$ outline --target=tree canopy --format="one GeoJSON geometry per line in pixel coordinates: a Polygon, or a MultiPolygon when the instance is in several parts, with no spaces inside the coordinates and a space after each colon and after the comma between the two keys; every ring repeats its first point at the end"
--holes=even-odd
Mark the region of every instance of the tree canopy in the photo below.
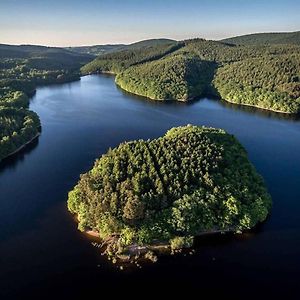
{"type": "Polygon", "coordinates": [[[111,72],[117,74],[116,82],[119,86],[127,91],[156,100],[174,100],[187,101],[205,95],[206,93],[213,94],[233,103],[242,104],[288,113],[298,113],[300,109],[300,46],[291,44],[277,44],[271,45],[261,44],[237,45],[214,41],[209,41],[202,39],[193,39],[181,42],[146,48],[118,52],[100,56],[81,69],[83,73],[111,72]]]}
{"type": "Polygon", "coordinates": [[[295,44],[300,45],[300,31],[295,31],[297,32],[283,32],[265,33],[261,33],[251,34],[233,37],[222,40],[223,42],[235,44],[246,45],[261,44],[259,45],[266,44],[295,44]]]}
{"type": "Polygon", "coordinates": [[[69,194],[68,203],[68,209],[77,216],[80,230],[91,229],[97,231],[102,239],[113,235],[118,237],[116,251],[134,243],[142,245],[158,240],[172,243],[177,246],[179,241],[184,242],[201,233],[212,231],[240,231],[251,228],[266,218],[271,206],[271,201],[261,177],[249,161],[245,150],[233,136],[220,129],[192,126],[188,126],[173,128],[162,137],[152,140],[140,140],[123,143],[114,149],[110,150],[96,161],[93,169],[82,175],[78,183],[69,194]]]}

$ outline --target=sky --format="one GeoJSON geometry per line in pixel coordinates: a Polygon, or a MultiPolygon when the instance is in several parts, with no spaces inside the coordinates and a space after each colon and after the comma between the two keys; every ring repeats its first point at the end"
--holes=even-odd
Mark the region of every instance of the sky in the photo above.
{"type": "Polygon", "coordinates": [[[147,1],[139,0],[7,0],[0,0],[0,43],[13,44],[34,44],[54,46],[70,46],[123,43],[128,43],[151,38],[170,38],[178,40],[196,37],[211,39],[217,39],[244,34],[259,32],[269,32],[296,31],[300,30],[300,0],[259,0],[182,0],[152,0],[147,1]]]}

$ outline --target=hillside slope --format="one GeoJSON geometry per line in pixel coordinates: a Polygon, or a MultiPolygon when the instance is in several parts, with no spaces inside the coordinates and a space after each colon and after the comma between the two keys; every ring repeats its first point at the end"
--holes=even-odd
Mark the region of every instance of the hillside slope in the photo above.
{"type": "Polygon", "coordinates": [[[70,47],[66,47],[65,49],[78,53],[90,54],[95,56],[100,55],[126,50],[135,50],[143,48],[151,47],[155,47],[160,45],[164,45],[172,43],[176,43],[176,41],[175,40],[160,38],[162,39],[150,39],[137,42],[130,44],[112,44],[100,45],[86,46],[70,47]]]}
{"type": "Polygon", "coordinates": [[[202,96],[206,93],[213,94],[233,103],[248,105],[284,113],[300,113],[300,46],[291,44],[257,45],[236,45],[215,41],[209,41],[202,39],[193,39],[180,42],[134,50],[127,50],[100,56],[85,66],[81,70],[83,74],[107,72],[117,74],[116,83],[122,88],[129,92],[157,100],[174,100],[187,101],[202,96]]]}
{"type": "Polygon", "coordinates": [[[133,65],[135,65],[150,61],[159,59],[166,55],[175,51],[184,46],[184,43],[172,43],[163,44],[155,46],[149,46],[141,48],[119,51],[117,52],[99,56],[88,64],[81,68],[81,72],[84,74],[96,73],[107,72],[114,73],[118,73],[133,65]]]}
{"type": "Polygon", "coordinates": [[[300,45],[300,31],[295,31],[297,32],[293,32],[271,33],[261,33],[251,34],[239,36],[223,39],[222,42],[223,42],[240,45],[251,45],[272,44],[291,44],[300,45]]]}

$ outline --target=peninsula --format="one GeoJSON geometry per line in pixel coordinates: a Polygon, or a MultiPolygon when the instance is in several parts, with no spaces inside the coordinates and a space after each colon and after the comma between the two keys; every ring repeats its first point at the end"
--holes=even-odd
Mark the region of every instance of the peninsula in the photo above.
{"type": "Polygon", "coordinates": [[[300,113],[300,32],[292,33],[268,34],[256,34],[233,38],[221,41],[213,41],[201,39],[196,39],[181,41],[175,41],[167,40],[155,46],[151,45],[141,48],[131,48],[101,55],[80,69],[83,74],[111,72],[116,74],[116,84],[126,91],[155,100],[169,100],[188,101],[202,96],[211,95],[221,98],[232,103],[250,106],[277,112],[295,114],[300,113]]]}

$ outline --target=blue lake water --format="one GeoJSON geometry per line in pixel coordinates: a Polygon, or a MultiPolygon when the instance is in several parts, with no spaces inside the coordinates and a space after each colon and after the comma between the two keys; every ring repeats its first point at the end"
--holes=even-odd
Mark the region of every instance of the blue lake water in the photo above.
{"type": "Polygon", "coordinates": [[[300,274],[300,119],[249,108],[243,108],[207,98],[190,103],[160,102],[151,101],[123,92],[115,86],[113,77],[102,75],[85,76],[78,82],[38,88],[29,106],[41,117],[42,135],[24,150],[0,164],[0,295],[15,297],[22,295],[51,295],[59,292],[61,296],[86,295],[105,288],[135,285],[174,287],[179,284],[203,291],[214,289],[225,293],[229,288],[235,286],[235,293],[255,294],[260,289],[271,295],[288,294],[296,290],[300,274]],[[121,142],[141,138],[146,139],[160,136],[171,127],[188,123],[223,128],[237,137],[247,150],[250,159],[264,178],[273,199],[273,209],[267,221],[254,232],[241,235],[210,237],[197,240],[195,255],[162,257],[156,264],[145,266],[141,269],[131,268],[126,271],[119,271],[102,256],[85,235],[77,231],[76,224],[66,208],[67,193],[77,182],[80,174],[90,169],[96,158],[121,142]]]}

